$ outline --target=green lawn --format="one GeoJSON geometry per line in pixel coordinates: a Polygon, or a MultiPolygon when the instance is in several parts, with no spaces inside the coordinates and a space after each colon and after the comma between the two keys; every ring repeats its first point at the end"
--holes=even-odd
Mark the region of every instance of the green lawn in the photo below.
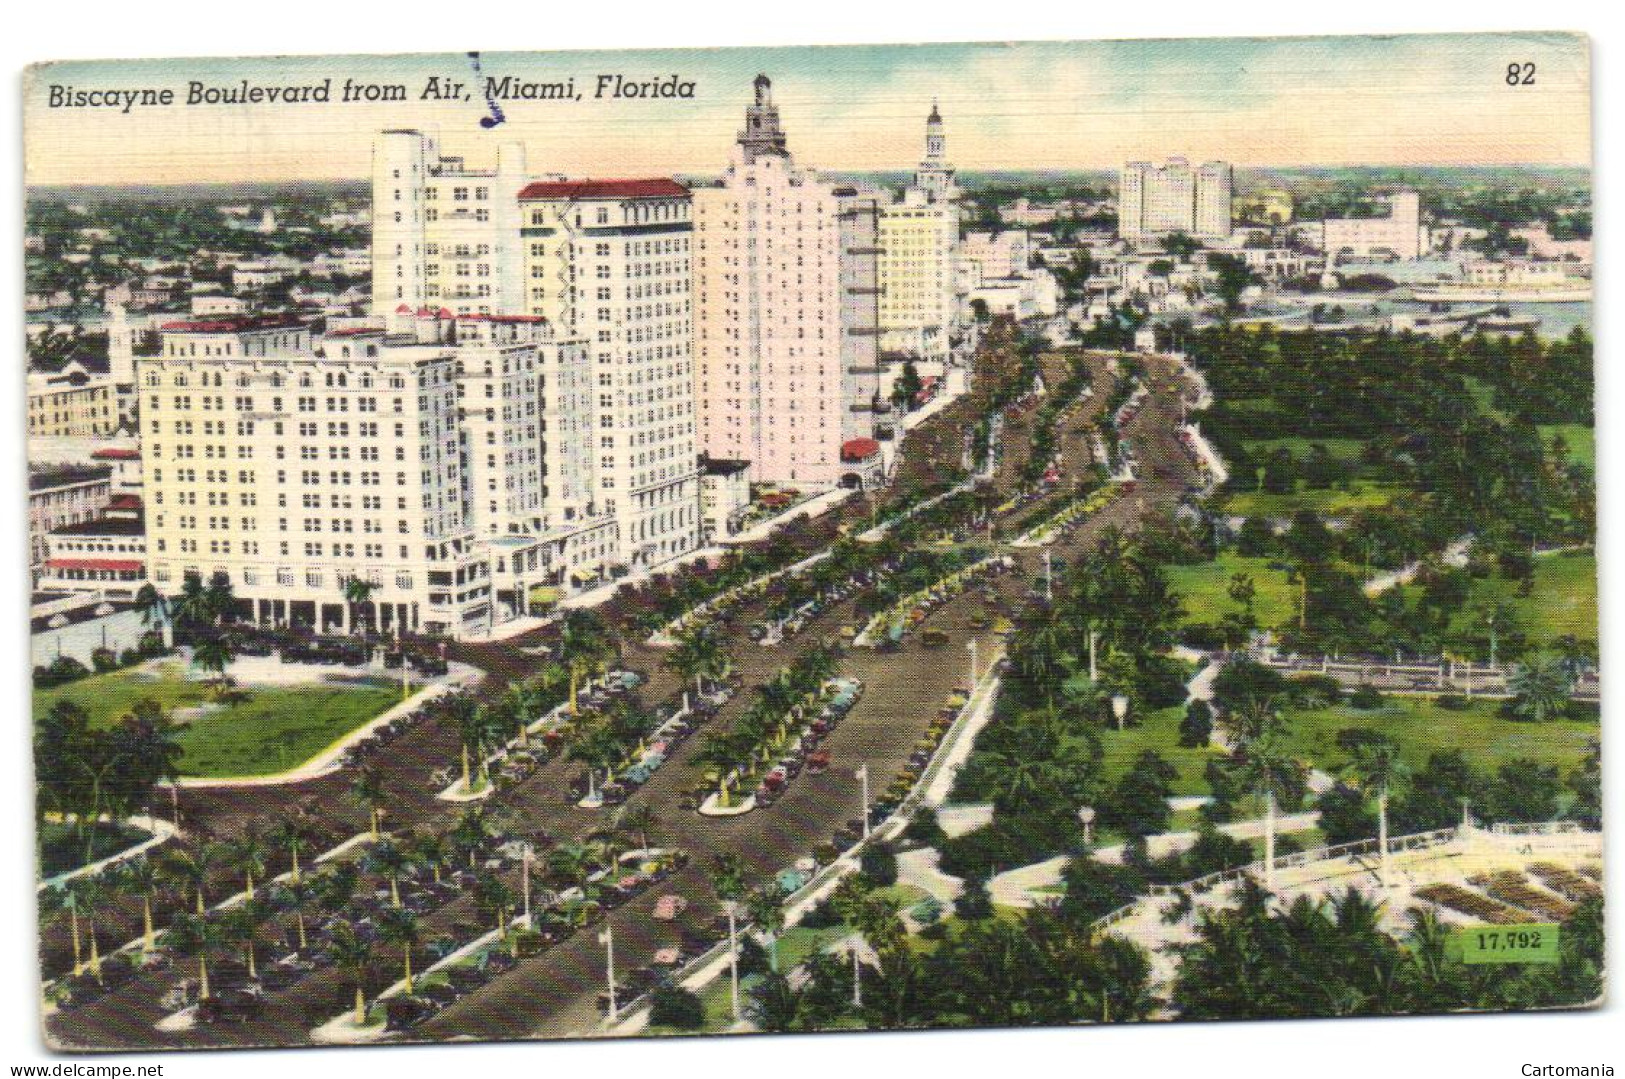
{"type": "Polygon", "coordinates": [[[1595,435],[1593,427],[1576,424],[1562,424],[1560,425],[1542,425],[1538,428],[1543,443],[1549,448],[1554,436],[1560,434],[1566,443],[1568,450],[1568,461],[1581,464],[1595,470],[1595,435]]]}
{"type": "Polygon", "coordinates": [[[1291,436],[1282,438],[1249,440],[1245,442],[1246,449],[1256,458],[1264,458],[1278,449],[1285,449],[1300,461],[1307,457],[1315,445],[1322,445],[1333,460],[1357,464],[1361,459],[1365,443],[1359,439],[1335,437],[1325,438],[1291,436]]]}
{"type": "Polygon", "coordinates": [[[1598,640],[1597,573],[1595,555],[1590,551],[1574,551],[1538,556],[1534,562],[1534,583],[1529,596],[1519,596],[1517,583],[1497,577],[1473,581],[1468,603],[1457,617],[1457,629],[1466,628],[1460,623],[1473,619],[1473,609],[1480,604],[1501,600],[1513,608],[1520,626],[1534,643],[1546,643],[1566,635],[1589,641],[1598,640]]]}
{"type": "MultiPolygon", "coordinates": [[[[400,701],[400,689],[387,681],[370,681],[346,684],[329,683],[242,689],[246,698],[189,719],[178,738],[183,751],[179,769],[185,776],[216,777],[267,775],[298,766],[353,729],[371,720],[400,701]]],[[[169,711],[213,704],[211,688],[187,679],[179,662],[91,676],[64,686],[34,692],[33,715],[42,718],[58,700],[69,700],[86,709],[94,726],[112,726],[128,713],[136,701],[150,697],[169,711]]]]}
{"type": "Polygon", "coordinates": [[[1261,515],[1273,518],[1289,517],[1301,509],[1312,510],[1324,516],[1344,516],[1359,510],[1385,506],[1406,491],[1402,486],[1355,480],[1347,491],[1335,488],[1321,489],[1305,489],[1290,493],[1273,493],[1266,491],[1246,491],[1229,494],[1222,509],[1228,514],[1248,517],[1261,515]]]}
{"type": "Polygon", "coordinates": [[[1228,551],[1213,562],[1189,565],[1170,565],[1164,569],[1170,588],[1181,596],[1186,612],[1184,622],[1218,624],[1226,613],[1240,611],[1240,607],[1228,597],[1230,579],[1236,572],[1252,576],[1256,592],[1254,603],[1255,614],[1261,626],[1272,627],[1286,622],[1296,615],[1296,587],[1290,584],[1284,571],[1270,569],[1266,558],[1245,557],[1228,551]]]}
{"type": "Polygon", "coordinates": [[[1364,711],[1341,705],[1315,710],[1290,712],[1286,715],[1288,743],[1294,753],[1333,775],[1348,762],[1348,756],[1335,742],[1337,732],[1347,728],[1362,728],[1380,731],[1395,741],[1406,764],[1414,771],[1424,767],[1430,753],[1459,749],[1476,770],[1491,771],[1514,758],[1529,758],[1545,764],[1557,765],[1565,773],[1581,761],[1591,740],[1599,735],[1599,725],[1593,721],[1557,721],[1537,724],[1514,721],[1500,716],[1500,701],[1475,701],[1464,711],[1445,710],[1426,698],[1388,697],[1384,708],[1364,711]]]}
{"type": "Polygon", "coordinates": [[[1206,762],[1217,754],[1216,750],[1207,747],[1185,748],[1178,745],[1178,727],[1184,712],[1182,705],[1150,713],[1141,724],[1127,727],[1122,733],[1110,728],[1098,732],[1104,751],[1104,772],[1108,783],[1112,783],[1130,767],[1137,756],[1144,750],[1155,751],[1177,769],[1179,774],[1172,784],[1174,795],[1205,795],[1210,793],[1205,777],[1206,762]]]}

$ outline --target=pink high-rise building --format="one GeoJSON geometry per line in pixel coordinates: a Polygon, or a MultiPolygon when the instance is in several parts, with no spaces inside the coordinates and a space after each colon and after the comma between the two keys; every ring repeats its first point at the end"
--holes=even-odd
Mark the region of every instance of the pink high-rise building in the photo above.
{"type": "Polygon", "coordinates": [[[700,450],[713,459],[748,460],[750,481],[828,487],[841,482],[852,470],[841,463],[844,444],[876,435],[879,381],[878,199],[853,187],[827,182],[793,163],[766,75],[756,78],[754,97],[720,185],[693,191],[694,224],[695,351],[700,450]]]}

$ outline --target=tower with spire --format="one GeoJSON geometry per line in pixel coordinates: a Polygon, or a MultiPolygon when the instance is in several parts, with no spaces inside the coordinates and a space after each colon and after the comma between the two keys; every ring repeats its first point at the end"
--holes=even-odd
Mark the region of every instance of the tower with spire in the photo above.
{"type": "Polygon", "coordinates": [[[943,122],[937,102],[934,98],[932,108],[926,124],[926,154],[915,174],[913,186],[923,191],[930,202],[950,202],[956,200],[959,194],[955,177],[955,169],[946,161],[946,140],[943,122]]]}
{"type": "Polygon", "coordinates": [[[737,141],[743,152],[745,165],[753,164],[758,158],[766,156],[788,157],[786,134],[781,129],[778,111],[772,100],[772,81],[764,74],[759,74],[754,81],[754,100],[747,106],[745,128],[739,132],[737,141]]]}

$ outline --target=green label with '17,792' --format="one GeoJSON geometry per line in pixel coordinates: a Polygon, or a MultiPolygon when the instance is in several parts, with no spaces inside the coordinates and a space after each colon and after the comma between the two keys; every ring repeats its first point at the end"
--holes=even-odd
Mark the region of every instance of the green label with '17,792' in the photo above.
{"type": "Polygon", "coordinates": [[[1551,923],[1520,924],[1476,927],[1460,930],[1456,935],[1462,949],[1462,962],[1470,964],[1523,963],[1556,963],[1559,958],[1559,926],[1551,923]]]}

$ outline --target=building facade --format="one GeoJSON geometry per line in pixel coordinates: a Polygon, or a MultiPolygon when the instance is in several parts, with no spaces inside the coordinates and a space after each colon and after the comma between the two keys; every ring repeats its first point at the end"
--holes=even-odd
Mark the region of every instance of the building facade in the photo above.
{"type": "Polygon", "coordinates": [[[1386,197],[1390,212],[1386,217],[1331,219],[1324,220],[1323,250],[1331,259],[1385,257],[1408,261],[1418,259],[1428,243],[1420,219],[1420,197],[1416,191],[1400,191],[1386,197]]]}
{"type": "Polygon", "coordinates": [[[138,360],[149,575],[161,592],[177,592],[188,575],[229,578],[243,615],[262,621],[348,631],[351,617],[345,586],[354,577],[369,582],[379,629],[467,635],[490,627],[492,599],[488,554],[476,538],[461,436],[455,348],[413,341],[396,346],[372,338],[311,340],[310,330],[292,321],[254,320],[235,323],[177,323],[164,327],[160,355],[138,360]]]}
{"type": "Polygon", "coordinates": [[[937,362],[946,361],[950,353],[956,303],[954,263],[959,237],[957,191],[954,170],[946,161],[946,144],[941,115],[934,104],[927,123],[926,154],[911,186],[905,190],[901,199],[882,208],[879,220],[879,260],[881,351],[885,357],[902,356],[937,362]]]}
{"type": "Polygon", "coordinates": [[[57,528],[94,521],[103,516],[112,497],[112,470],[105,465],[92,467],[70,466],[30,468],[29,479],[30,568],[36,575],[48,555],[48,535],[57,528]]]}
{"type": "Polygon", "coordinates": [[[848,439],[876,433],[880,383],[879,203],[873,195],[822,180],[792,159],[766,76],[759,76],[728,166],[719,185],[694,191],[695,339],[700,449],[712,458],[749,460],[751,481],[833,487],[843,474],[839,447],[848,439]]]}
{"type": "Polygon", "coordinates": [[[1230,236],[1232,189],[1232,167],[1226,162],[1209,162],[1195,169],[1183,157],[1173,157],[1160,167],[1147,162],[1125,163],[1120,174],[1118,206],[1120,237],[1133,243],[1179,233],[1213,241],[1230,236]]]}
{"type": "Polygon", "coordinates": [[[627,180],[538,182],[520,191],[528,313],[548,319],[564,333],[585,343],[591,387],[585,417],[591,432],[583,477],[590,502],[615,520],[624,564],[637,567],[656,564],[695,550],[701,542],[693,360],[692,201],[688,189],[668,178],[627,180]]]}
{"type": "Polygon", "coordinates": [[[374,139],[372,167],[373,225],[371,254],[373,313],[379,317],[416,312],[425,306],[461,314],[524,313],[523,253],[519,236],[518,194],[525,181],[525,156],[520,144],[500,144],[494,169],[470,169],[460,157],[441,156],[435,138],[415,129],[384,130],[374,139]]]}

